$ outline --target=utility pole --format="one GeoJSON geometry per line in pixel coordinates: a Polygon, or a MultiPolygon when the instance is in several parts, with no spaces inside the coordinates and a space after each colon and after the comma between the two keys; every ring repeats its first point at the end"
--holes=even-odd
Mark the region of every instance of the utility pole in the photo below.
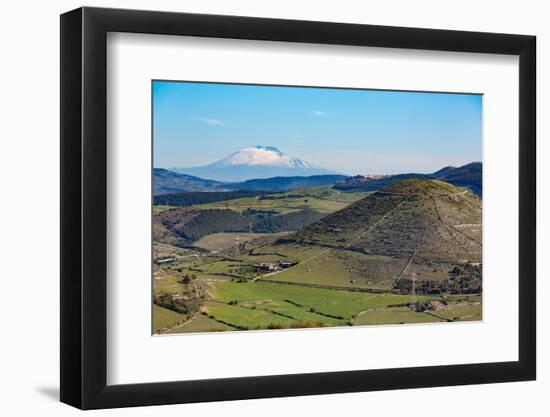
{"type": "Polygon", "coordinates": [[[416,285],[416,273],[412,271],[411,276],[411,285],[412,283],[411,292],[411,308],[413,311],[417,311],[417,304],[416,285]]]}

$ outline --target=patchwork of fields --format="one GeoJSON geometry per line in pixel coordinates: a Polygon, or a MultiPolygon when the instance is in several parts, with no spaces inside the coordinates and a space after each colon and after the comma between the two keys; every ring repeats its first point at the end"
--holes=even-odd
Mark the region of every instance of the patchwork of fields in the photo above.
{"type": "Polygon", "coordinates": [[[181,207],[161,205],[154,207],[153,333],[166,334],[220,331],[375,325],[482,320],[480,288],[481,282],[480,203],[478,198],[452,186],[430,182],[408,194],[410,188],[396,189],[386,193],[341,192],[326,186],[288,192],[246,197],[181,207]],[[226,219],[234,219],[233,231],[218,231],[210,221],[205,234],[201,221],[201,213],[217,213],[207,218],[223,223],[226,213],[233,213],[226,219]],[[318,214],[290,222],[279,222],[278,217],[305,211],[318,214]],[[252,225],[276,225],[271,232],[255,232],[252,225]],[[314,222],[292,230],[294,225],[304,221],[314,222]]]}

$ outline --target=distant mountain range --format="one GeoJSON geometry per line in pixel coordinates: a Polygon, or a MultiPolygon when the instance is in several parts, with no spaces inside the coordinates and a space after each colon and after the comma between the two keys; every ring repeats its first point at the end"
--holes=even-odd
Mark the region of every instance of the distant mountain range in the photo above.
{"type": "Polygon", "coordinates": [[[432,174],[433,178],[445,181],[457,186],[468,188],[477,195],[482,195],[482,162],[474,162],[457,168],[453,167],[447,167],[432,174]]]}
{"type": "Polygon", "coordinates": [[[293,189],[309,187],[314,187],[328,185],[332,185],[348,177],[341,175],[314,175],[312,176],[277,177],[262,179],[255,179],[233,184],[229,184],[229,188],[233,190],[246,191],[251,191],[255,190],[259,191],[280,192],[288,191],[293,189]]]}
{"type": "Polygon", "coordinates": [[[171,171],[213,180],[227,182],[239,182],[254,179],[262,179],[276,177],[289,177],[323,175],[332,175],[336,173],[314,164],[285,154],[275,147],[271,146],[256,146],[254,147],[242,149],[220,160],[208,165],[199,167],[179,167],[170,169],[171,171]]]}
{"type": "Polygon", "coordinates": [[[373,191],[381,189],[403,180],[412,178],[433,179],[441,180],[457,186],[464,187],[469,189],[476,194],[482,196],[482,162],[473,162],[460,167],[455,167],[449,166],[430,174],[409,173],[403,174],[383,176],[382,178],[368,178],[359,176],[346,178],[335,185],[333,188],[344,191],[373,191]]]}
{"type": "Polygon", "coordinates": [[[223,188],[223,184],[217,181],[207,180],[190,175],[180,174],[161,168],[154,168],[153,173],[153,191],[154,195],[183,192],[206,191],[225,191],[223,188]]]}
{"type": "Polygon", "coordinates": [[[448,166],[430,174],[411,173],[382,176],[355,176],[351,177],[335,174],[308,174],[323,169],[297,159],[284,156],[275,156],[273,159],[280,162],[280,158],[288,162],[285,168],[280,166],[281,171],[276,168],[270,171],[264,163],[254,164],[253,162],[265,157],[269,165],[273,161],[271,154],[278,152],[275,147],[255,147],[261,153],[240,151],[225,159],[230,159],[236,164],[226,169],[233,168],[241,172],[251,172],[256,169],[267,175],[267,172],[301,172],[305,175],[278,175],[265,178],[261,177],[240,181],[219,181],[188,174],[184,174],[161,168],[154,168],[154,195],[191,192],[215,191],[219,192],[236,191],[249,191],[282,192],[300,188],[333,185],[334,189],[347,192],[368,191],[376,191],[400,181],[413,178],[442,180],[456,186],[468,188],[477,195],[482,196],[482,162],[475,162],[459,167],[448,166]],[[235,162],[247,160],[248,164],[239,164],[235,162]],[[268,150],[266,154],[262,153],[264,149],[268,150]],[[288,164],[295,166],[289,169],[288,164]]]}
{"type": "Polygon", "coordinates": [[[153,174],[153,189],[154,195],[169,194],[175,193],[205,191],[209,192],[220,191],[254,191],[281,192],[299,188],[329,185],[333,185],[337,182],[343,180],[348,177],[341,175],[317,175],[306,177],[275,177],[264,179],[255,179],[242,182],[232,183],[227,183],[205,179],[185,174],[176,173],[165,169],[155,168],[153,174]]]}

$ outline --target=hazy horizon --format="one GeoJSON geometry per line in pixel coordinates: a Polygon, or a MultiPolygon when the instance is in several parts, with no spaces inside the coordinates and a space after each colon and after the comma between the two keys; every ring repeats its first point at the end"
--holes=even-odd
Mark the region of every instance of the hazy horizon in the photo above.
{"type": "Polygon", "coordinates": [[[410,172],[431,173],[445,166],[459,166],[472,162],[482,162],[482,95],[295,87],[262,86],[161,81],[154,81],[153,88],[154,112],[154,164],[156,168],[196,167],[211,164],[242,149],[259,145],[276,147],[285,154],[345,175],[370,174],[390,174],[410,172]]]}

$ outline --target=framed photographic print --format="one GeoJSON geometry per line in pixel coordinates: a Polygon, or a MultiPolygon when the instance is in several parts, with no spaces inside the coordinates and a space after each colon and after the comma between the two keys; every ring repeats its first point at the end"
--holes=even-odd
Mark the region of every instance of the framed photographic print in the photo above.
{"type": "Polygon", "coordinates": [[[228,16],[90,8],[82,8],[61,15],[61,184],[62,188],[61,309],[61,401],[85,409],[533,380],[536,374],[535,259],[535,37],[526,36],[228,16]]]}

